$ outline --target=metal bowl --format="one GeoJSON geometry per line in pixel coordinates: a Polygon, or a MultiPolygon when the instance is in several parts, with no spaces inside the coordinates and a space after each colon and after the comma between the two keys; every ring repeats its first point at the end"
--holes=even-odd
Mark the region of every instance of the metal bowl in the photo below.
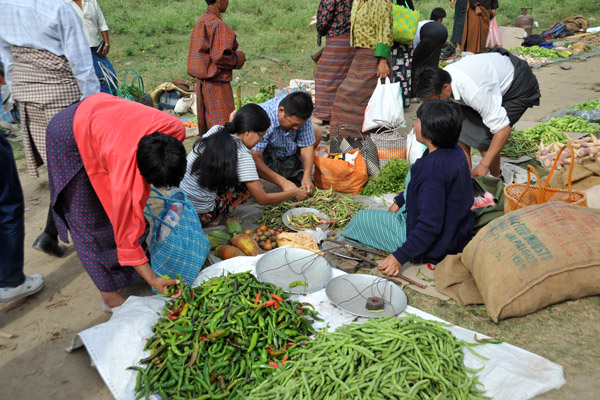
{"type": "Polygon", "coordinates": [[[331,302],[341,309],[351,314],[363,317],[372,318],[384,317],[397,315],[403,312],[407,306],[407,297],[400,287],[386,279],[370,275],[360,274],[345,274],[336,277],[329,282],[326,288],[326,294],[331,302]],[[384,310],[375,312],[367,310],[366,306],[367,298],[374,297],[383,299],[384,305],[384,310]]]}
{"type": "Polygon", "coordinates": [[[332,277],[332,268],[325,258],[311,251],[304,249],[288,247],[274,249],[264,255],[257,261],[256,268],[256,275],[260,281],[272,283],[294,294],[306,294],[315,292],[325,287],[332,277]]]}
{"type": "MultiPolygon", "coordinates": [[[[294,208],[289,210],[283,214],[282,219],[285,226],[290,229],[295,231],[299,231],[301,230],[293,226],[288,222],[288,218],[291,218],[295,216],[300,216],[304,214],[312,213],[316,215],[317,217],[329,220],[329,216],[322,212],[318,210],[313,208],[303,207],[294,208]]],[[[316,226],[324,230],[329,227],[330,224],[320,224],[316,226]]]]}

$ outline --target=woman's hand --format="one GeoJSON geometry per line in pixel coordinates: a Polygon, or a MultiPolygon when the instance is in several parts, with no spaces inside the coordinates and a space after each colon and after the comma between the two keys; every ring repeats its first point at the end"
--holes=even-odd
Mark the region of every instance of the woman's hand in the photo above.
{"type": "Polygon", "coordinates": [[[394,256],[390,254],[378,265],[378,269],[385,275],[390,276],[399,276],[402,266],[394,256]]]}
{"type": "Polygon", "coordinates": [[[480,6],[479,5],[475,7],[475,12],[477,16],[481,16],[482,15],[482,11],[480,6]]]}
{"type": "Polygon", "coordinates": [[[394,202],[390,207],[388,211],[393,213],[397,213],[398,212],[400,207],[394,202]]]}
{"type": "Polygon", "coordinates": [[[390,70],[389,72],[389,67],[387,61],[387,59],[381,58],[379,58],[379,60],[377,68],[377,76],[380,78],[385,78],[389,76],[390,70]]]}
{"type": "MultiPolygon", "coordinates": [[[[160,293],[163,294],[167,293],[169,286],[174,286],[179,284],[181,282],[177,279],[166,279],[158,277],[155,277],[149,284],[160,293]]],[[[181,291],[180,289],[174,294],[169,298],[178,299],[181,295],[181,291]]]]}

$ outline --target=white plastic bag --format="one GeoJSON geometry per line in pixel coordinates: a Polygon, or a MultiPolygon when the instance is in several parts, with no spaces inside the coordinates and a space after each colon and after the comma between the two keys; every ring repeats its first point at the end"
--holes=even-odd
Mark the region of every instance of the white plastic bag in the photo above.
{"type": "Polygon", "coordinates": [[[362,129],[363,132],[373,129],[388,125],[399,126],[404,124],[404,113],[402,100],[400,92],[400,83],[391,83],[387,76],[383,85],[381,79],[379,79],[376,87],[369,101],[365,111],[365,116],[362,129]]]}
{"type": "Polygon", "coordinates": [[[406,142],[407,144],[406,155],[406,159],[411,165],[415,163],[419,158],[421,158],[426,148],[426,146],[421,143],[417,141],[416,136],[413,128],[407,136],[406,142]]]}

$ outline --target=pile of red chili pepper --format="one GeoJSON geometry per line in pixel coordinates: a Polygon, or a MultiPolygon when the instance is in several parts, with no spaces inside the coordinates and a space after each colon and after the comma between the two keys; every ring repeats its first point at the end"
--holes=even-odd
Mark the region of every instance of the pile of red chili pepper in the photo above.
{"type": "Polygon", "coordinates": [[[289,294],[272,284],[260,282],[249,272],[211,278],[195,289],[182,282],[177,289],[182,289],[182,294],[179,299],[169,301],[162,310],[163,315],[152,328],[154,335],[148,339],[145,349],[151,351],[150,355],[139,362],[144,366],[129,367],[138,371],[136,382],[137,399],[157,393],[164,399],[203,399],[242,398],[267,375],[275,371],[291,357],[295,351],[304,345],[315,332],[308,318],[320,320],[310,304],[289,300],[289,294]]]}

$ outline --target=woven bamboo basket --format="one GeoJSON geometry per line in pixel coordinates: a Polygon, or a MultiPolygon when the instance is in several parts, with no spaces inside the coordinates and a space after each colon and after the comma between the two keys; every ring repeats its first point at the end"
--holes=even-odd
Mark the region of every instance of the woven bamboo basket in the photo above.
{"type": "Polygon", "coordinates": [[[540,178],[536,170],[530,164],[528,167],[528,180],[526,184],[514,184],[506,185],[504,189],[504,214],[530,205],[541,204],[552,201],[557,201],[582,206],[587,206],[586,196],[583,192],[572,189],[572,174],[575,157],[574,151],[571,145],[567,144],[561,148],[555,160],[551,170],[543,186],[540,178]],[[571,153],[571,161],[569,169],[568,182],[568,189],[563,189],[548,187],[551,178],[557,166],[561,153],[566,148],[570,149],[571,153]],[[537,185],[531,185],[531,172],[537,177],[537,185]]]}

